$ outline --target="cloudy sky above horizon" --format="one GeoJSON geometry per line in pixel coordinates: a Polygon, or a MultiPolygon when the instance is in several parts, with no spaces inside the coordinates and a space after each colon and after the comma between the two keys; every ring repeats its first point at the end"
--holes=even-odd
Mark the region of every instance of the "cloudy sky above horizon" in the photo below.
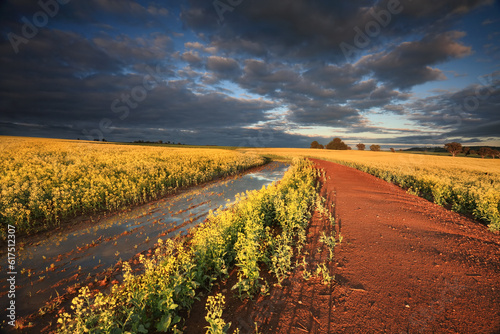
{"type": "Polygon", "coordinates": [[[110,141],[159,140],[192,144],[282,147],[308,147],[313,139],[325,144],[334,137],[339,137],[352,146],[359,142],[398,148],[441,145],[451,140],[470,145],[500,145],[500,2],[492,0],[360,0],[356,1],[282,0],[195,0],[173,1],[109,0],[7,0],[0,3],[1,38],[0,45],[0,135],[14,135],[76,139],[106,139],[110,141]]]}

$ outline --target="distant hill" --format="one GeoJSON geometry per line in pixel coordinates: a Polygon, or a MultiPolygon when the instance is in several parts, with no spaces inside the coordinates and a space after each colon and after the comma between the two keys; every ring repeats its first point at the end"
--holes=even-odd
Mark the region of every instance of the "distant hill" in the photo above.
{"type": "Polygon", "coordinates": [[[425,152],[446,152],[448,151],[443,148],[445,147],[413,147],[402,151],[408,151],[425,152]]]}

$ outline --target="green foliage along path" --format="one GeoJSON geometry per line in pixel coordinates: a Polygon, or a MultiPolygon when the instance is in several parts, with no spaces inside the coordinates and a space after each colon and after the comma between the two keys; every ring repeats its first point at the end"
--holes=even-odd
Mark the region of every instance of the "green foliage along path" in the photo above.
{"type": "Polygon", "coordinates": [[[311,215],[311,209],[317,198],[317,172],[309,160],[296,159],[281,181],[259,191],[249,192],[230,209],[212,214],[205,223],[194,230],[192,238],[186,242],[160,241],[158,247],[150,258],[141,257],[141,261],[144,266],[144,274],[134,275],[127,264],[124,265],[124,282],[113,286],[110,294],[92,294],[87,287],[82,288],[78,297],[73,300],[71,310],[61,314],[58,320],[60,333],[145,333],[154,331],[165,332],[176,332],[182,321],[180,315],[183,310],[188,310],[193,302],[199,286],[209,290],[216,279],[225,277],[235,264],[239,270],[238,281],[234,288],[242,296],[250,296],[258,291],[263,283],[259,271],[259,264],[266,263],[269,269],[280,280],[291,267],[291,246],[301,246],[305,241],[305,231],[311,215]]]}

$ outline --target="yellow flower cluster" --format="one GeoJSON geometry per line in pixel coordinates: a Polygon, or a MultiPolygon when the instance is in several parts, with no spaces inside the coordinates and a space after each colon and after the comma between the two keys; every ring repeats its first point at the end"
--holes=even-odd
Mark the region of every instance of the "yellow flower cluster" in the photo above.
{"type": "Polygon", "coordinates": [[[125,145],[119,145],[95,142],[15,137],[0,137],[0,219],[3,224],[15,224],[19,233],[27,233],[56,225],[63,219],[81,214],[115,210],[126,205],[142,203],[165,195],[177,188],[201,183],[219,176],[229,175],[250,167],[262,164],[265,159],[252,154],[242,154],[231,150],[125,145]]]}
{"type": "MultiPolygon", "coordinates": [[[[158,246],[151,257],[139,257],[144,269],[141,274],[134,275],[128,262],[123,263],[123,283],[114,285],[110,294],[97,293],[93,296],[89,296],[87,287],[82,288],[78,297],[73,300],[71,314],[65,312],[58,317],[58,333],[118,333],[179,332],[178,328],[182,327],[181,318],[191,306],[196,297],[196,288],[203,287],[209,290],[217,277],[228,277],[228,271],[235,263],[240,273],[239,284],[245,292],[256,292],[253,288],[259,286],[260,277],[258,266],[271,254],[276,257],[287,256],[291,258],[291,254],[278,254],[275,250],[272,234],[268,232],[270,227],[278,227],[284,233],[288,233],[289,247],[301,229],[304,233],[316,195],[316,173],[311,163],[304,160],[297,160],[285,175],[282,181],[257,191],[251,191],[238,197],[239,201],[226,211],[219,210],[210,216],[204,224],[192,230],[192,238],[187,240],[158,240],[158,246]],[[248,244],[249,239],[259,242],[248,244]]],[[[212,312],[207,315],[213,333],[228,326],[220,319],[224,300],[213,300],[209,307],[212,312]]]]}

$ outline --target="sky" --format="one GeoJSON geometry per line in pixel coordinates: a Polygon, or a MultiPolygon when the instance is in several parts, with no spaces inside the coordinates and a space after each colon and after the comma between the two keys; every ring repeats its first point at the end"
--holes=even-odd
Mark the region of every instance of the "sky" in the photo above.
{"type": "Polygon", "coordinates": [[[308,147],[313,140],[325,144],[337,136],[354,148],[357,143],[378,144],[385,148],[407,148],[417,146],[441,146],[450,141],[458,141],[465,145],[500,145],[500,0],[359,0],[355,1],[311,0],[193,0],[154,1],[140,0],[0,0],[0,135],[8,135],[92,140],[104,138],[109,141],[161,140],[196,145],[220,145],[262,147],[308,147]]]}

